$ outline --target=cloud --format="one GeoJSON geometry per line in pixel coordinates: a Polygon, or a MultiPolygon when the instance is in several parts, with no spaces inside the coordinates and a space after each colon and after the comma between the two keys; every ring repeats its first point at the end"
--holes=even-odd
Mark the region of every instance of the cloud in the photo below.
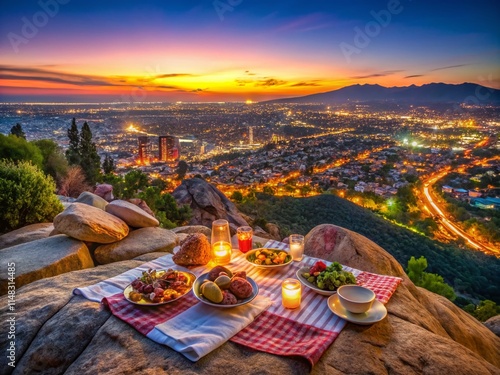
{"type": "Polygon", "coordinates": [[[248,70],[246,70],[245,73],[246,75],[253,76],[257,74],[251,72],[248,70]]]}
{"type": "Polygon", "coordinates": [[[12,74],[0,74],[0,79],[13,80],[21,80],[38,81],[55,83],[70,84],[82,86],[125,86],[121,84],[115,84],[105,81],[101,80],[97,80],[89,77],[81,77],[70,79],[66,78],[62,78],[51,76],[22,75],[12,74]]]}
{"type": "Polygon", "coordinates": [[[387,70],[389,71],[384,71],[382,72],[369,74],[365,75],[355,76],[349,77],[352,79],[365,79],[369,78],[382,77],[390,75],[404,71],[402,70],[387,70]]]}
{"type": "Polygon", "coordinates": [[[416,78],[426,76],[423,74],[417,74],[413,75],[409,75],[404,77],[405,79],[412,78],[416,78]]]}
{"type": "Polygon", "coordinates": [[[260,87],[264,87],[279,86],[287,84],[287,81],[277,79],[273,78],[267,78],[269,79],[264,79],[260,80],[255,83],[255,86],[260,87]]]}
{"type": "Polygon", "coordinates": [[[289,87],[300,87],[317,86],[323,86],[317,81],[302,81],[294,84],[289,85],[289,87]]]}
{"type": "Polygon", "coordinates": [[[235,82],[236,82],[238,86],[246,86],[246,84],[250,84],[254,82],[253,80],[245,79],[236,79],[235,82]]]}
{"type": "MultiPolygon", "coordinates": [[[[65,84],[80,86],[99,86],[138,87],[142,89],[150,88],[169,89],[178,89],[178,86],[164,85],[148,85],[149,80],[142,77],[108,77],[89,75],[68,73],[61,71],[49,70],[42,68],[34,68],[16,67],[5,65],[0,65],[0,79],[7,80],[36,81],[41,82],[65,84]],[[142,85],[138,85],[139,81],[142,85]]],[[[189,74],[182,73],[182,76],[189,74]]],[[[174,75],[179,77],[179,74],[174,75]]]]}
{"type": "Polygon", "coordinates": [[[170,73],[168,74],[163,74],[153,77],[153,79],[171,78],[178,77],[190,77],[194,76],[193,74],[185,73],[170,73]]]}
{"type": "Polygon", "coordinates": [[[460,64],[456,65],[452,65],[448,66],[440,67],[433,69],[429,70],[432,71],[436,71],[450,69],[466,66],[470,65],[472,64],[460,64]]]}

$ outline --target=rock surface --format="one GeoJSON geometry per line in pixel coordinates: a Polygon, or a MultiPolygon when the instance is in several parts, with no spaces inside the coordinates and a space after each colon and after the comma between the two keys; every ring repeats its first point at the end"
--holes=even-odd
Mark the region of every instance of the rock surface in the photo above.
{"type": "Polygon", "coordinates": [[[81,203],[73,203],[54,218],[54,227],[58,232],[83,241],[102,243],[110,243],[118,241],[127,236],[129,232],[129,228],[127,224],[117,217],[97,208],[81,203]]]}
{"type": "Polygon", "coordinates": [[[484,323],[485,326],[489,329],[495,334],[500,337],[500,315],[498,315],[493,317],[492,317],[485,322],[484,323]]]}
{"type": "Polygon", "coordinates": [[[193,225],[189,226],[185,226],[177,227],[172,229],[173,232],[178,234],[181,233],[190,234],[197,233],[201,233],[205,235],[208,239],[210,242],[211,234],[211,228],[201,225],[193,225]]]}
{"type": "Polygon", "coordinates": [[[109,202],[113,200],[114,199],[113,194],[113,186],[109,184],[99,184],[93,193],[97,195],[109,202]]]}
{"type": "Polygon", "coordinates": [[[173,249],[179,242],[177,235],[173,232],[169,230],[157,227],[150,227],[146,228],[142,228],[132,231],[127,237],[120,241],[111,244],[98,246],[94,252],[95,259],[101,264],[106,264],[119,261],[132,259],[140,255],[152,252],[172,252],[173,249]]]}
{"type": "MultiPolygon", "coordinates": [[[[316,242],[309,242],[306,253],[316,252],[350,266],[375,272],[400,275],[404,280],[387,305],[388,317],[380,322],[370,326],[360,326],[349,323],[312,369],[306,361],[296,357],[281,357],[256,351],[228,342],[194,364],[178,353],[148,339],[95,303],[71,294],[73,287],[86,286],[116,275],[163,253],[143,254],[139,259],[120,262],[37,281],[18,290],[16,296],[19,309],[17,313],[16,357],[17,365],[15,373],[88,374],[105,373],[140,374],[232,374],[236,371],[242,374],[422,374],[500,374],[500,339],[479,322],[444,298],[414,286],[394,259],[382,249],[364,237],[335,226],[318,232],[338,240],[329,253],[316,242]]],[[[5,351],[8,344],[7,335],[0,335],[0,350],[5,351]]],[[[0,366],[8,371],[14,370],[5,366],[7,359],[4,355],[0,357],[0,366]]],[[[4,295],[0,300],[0,305],[3,310],[7,303],[4,295]]]]}
{"type": "Polygon", "coordinates": [[[149,207],[145,201],[141,199],[137,198],[132,198],[127,201],[137,206],[149,214],[154,217],[155,216],[153,212],[149,207]]]}
{"type": "Polygon", "coordinates": [[[382,248],[362,235],[344,228],[329,224],[323,224],[315,227],[305,236],[304,251],[307,255],[332,261],[336,261],[349,266],[371,272],[397,276],[401,277],[405,274],[403,269],[397,261],[388,253],[382,248]]]}
{"type": "Polygon", "coordinates": [[[19,288],[34,281],[72,271],[93,267],[94,265],[87,246],[82,242],[63,235],[58,235],[51,237],[37,240],[21,244],[2,250],[1,255],[1,266],[4,271],[0,273],[0,294],[6,294],[8,289],[8,275],[7,270],[10,264],[14,264],[15,272],[15,287],[19,288]]]}
{"type": "Polygon", "coordinates": [[[190,205],[193,215],[189,223],[191,225],[203,225],[210,228],[214,220],[220,219],[224,219],[228,220],[231,230],[231,234],[235,233],[237,227],[248,225],[238,211],[235,205],[221,192],[212,185],[199,178],[183,180],[182,184],[175,189],[172,194],[179,205],[190,205]]]}
{"type": "Polygon", "coordinates": [[[54,229],[53,223],[39,223],[26,226],[16,230],[12,231],[0,236],[0,249],[8,248],[8,247],[48,237],[54,229]]]}
{"type": "Polygon", "coordinates": [[[95,194],[88,192],[82,192],[76,200],[77,201],[74,202],[87,204],[94,207],[104,210],[108,203],[106,200],[99,196],[95,194]]]}
{"type": "Polygon", "coordinates": [[[116,200],[109,203],[106,207],[106,212],[107,212],[118,217],[128,224],[129,226],[137,228],[152,227],[159,226],[159,221],[151,215],[136,205],[132,203],[122,200],[116,200]]]}

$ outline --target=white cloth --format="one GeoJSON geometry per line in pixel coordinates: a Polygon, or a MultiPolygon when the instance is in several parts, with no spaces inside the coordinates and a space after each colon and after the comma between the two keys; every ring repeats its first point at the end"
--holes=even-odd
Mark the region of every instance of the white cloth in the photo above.
{"type": "Polygon", "coordinates": [[[257,316],[271,305],[272,301],[266,297],[258,296],[248,304],[231,308],[218,308],[199,303],[173,318],[157,326],[148,333],[147,337],[157,342],[168,346],[187,357],[190,361],[195,361],[219,347],[254,320],[257,316]]]}

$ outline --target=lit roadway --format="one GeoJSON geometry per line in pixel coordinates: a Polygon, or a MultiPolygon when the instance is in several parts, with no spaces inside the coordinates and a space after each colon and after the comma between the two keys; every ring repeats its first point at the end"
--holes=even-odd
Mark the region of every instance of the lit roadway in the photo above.
{"type": "Polygon", "coordinates": [[[424,181],[423,195],[425,207],[433,214],[437,216],[444,227],[452,233],[464,239],[469,245],[478,250],[491,255],[500,256],[500,250],[495,248],[490,247],[480,243],[470,236],[447,218],[445,214],[439,206],[435,202],[432,196],[432,185],[449,173],[449,169],[444,170],[437,175],[430,178],[426,181],[424,181]]]}

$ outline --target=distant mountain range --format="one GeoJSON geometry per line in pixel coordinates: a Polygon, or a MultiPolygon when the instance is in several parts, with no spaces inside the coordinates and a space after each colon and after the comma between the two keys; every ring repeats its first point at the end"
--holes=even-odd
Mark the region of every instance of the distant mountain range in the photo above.
{"type": "Polygon", "coordinates": [[[385,101],[415,103],[455,103],[478,104],[482,105],[487,104],[500,104],[500,90],[487,87],[472,83],[453,84],[435,83],[431,83],[420,86],[413,85],[405,87],[388,87],[366,84],[362,85],[358,84],[327,92],[298,97],[267,101],[261,103],[314,103],[335,104],[355,102],[381,102],[385,101]]]}

